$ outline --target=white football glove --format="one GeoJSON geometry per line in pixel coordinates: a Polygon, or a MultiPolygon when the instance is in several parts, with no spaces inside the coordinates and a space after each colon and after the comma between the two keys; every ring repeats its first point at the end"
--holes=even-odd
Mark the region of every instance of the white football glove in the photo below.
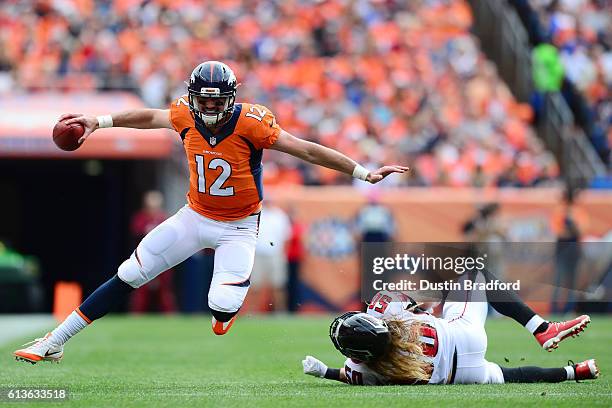
{"type": "Polygon", "coordinates": [[[306,356],[304,360],[302,360],[303,368],[305,374],[323,378],[328,368],[325,364],[316,358],[311,356],[306,356]]]}

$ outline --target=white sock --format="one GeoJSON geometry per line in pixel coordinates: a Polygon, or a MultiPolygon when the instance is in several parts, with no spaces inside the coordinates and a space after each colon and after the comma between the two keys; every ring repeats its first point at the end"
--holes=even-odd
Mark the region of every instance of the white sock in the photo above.
{"type": "Polygon", "coordinates": [[[54,345],[60,346],[67,342],[70,338],[79,332],[87,326],[88,322],[75,311],[73,311],[57,328],[53,330],[49,339],[54,345]]]}
{"type": "Polygon", "coordinates": [[[542,317],[536,314],[526,323],[525,328],[531,332],[533,334],[538,327],[543,323],[547,321],[542,318],[542,317]]]}
{"type": "Polygon", "coordinates": [[[571,366],[567,366],[565,367],[564,367],[567,373],[567,380],[574,380],[575,378],[575,372],[573,367],[571,366]]]}

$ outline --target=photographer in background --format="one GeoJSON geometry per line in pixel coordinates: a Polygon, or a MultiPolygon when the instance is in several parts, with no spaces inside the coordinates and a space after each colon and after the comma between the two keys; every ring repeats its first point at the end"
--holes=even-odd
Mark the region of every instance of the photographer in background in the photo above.
{"type": "Polygon", "coordinates": [[[564,194],[563,201],[563,206],[560,212],[556,213],[553,217],[553,230],[557,235],[557,239],[555,249],[555,276],[554,289],[552,297],[551,312],[557,314],[565,314],[575,310],[576,302],[574,290],[576,285],[577,270],[582,256],[581,242],[581,235],[578,218],[580,218],[580,213],[577,214],[574,207],[574,203],[576,192],[568,187],[564,194]],[[567,296],[564,303],[561,299],[560,291],[561,287],[568,291],[567,296]]]}
{"type": "Polygon", "coordinates": [[[500,244],[507,241],[507,234],[498,217],[500,206],[498,203],[490,203],[479,208],[476,214],[464,224],[462,229],[466,242],[472,242],[479,253],[487,254],[487,266],[489,271],[499,279],[503,279],[504,274],[502,246],[500,244]]]}

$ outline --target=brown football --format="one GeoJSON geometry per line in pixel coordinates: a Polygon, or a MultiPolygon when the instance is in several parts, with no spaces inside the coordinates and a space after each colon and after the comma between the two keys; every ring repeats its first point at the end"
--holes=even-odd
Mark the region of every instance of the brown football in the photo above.
{"type": "Polygon", "coordinates": [[[64,121],[60,121],[54,126],[53,131],[53,139],[56,145],[61,149],[67,151],[73,151],[79,148],[81,146],[78,142],[79,138],[84,134],[84,127],[79,123],[73,123],[67,126],[64,121]]]}

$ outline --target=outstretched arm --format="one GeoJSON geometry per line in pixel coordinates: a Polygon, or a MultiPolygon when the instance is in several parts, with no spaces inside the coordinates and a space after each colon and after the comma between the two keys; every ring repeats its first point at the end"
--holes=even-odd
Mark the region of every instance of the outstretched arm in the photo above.
{"type": "Polygon", "coordinates": [[[269,148],[290,154],[308,162],[330,168],[374,184],[380,181],[390,174],[395,173],[405,173],[409,168],[404,166],[395,165],[385,166],[370,172],[345,155],[333,149],[311,142],[298,138],[283,130],[281,132],[276,142],[269,148]]]}
{"type": "Polygon", "coordinates": [[[72,123],[80,123],[85,129],[83,136],[79,139],[79,143],[83,143],[92,132],[99,128],[110,127],[123,127],[141,129],[155,129],[164,128],[173,129],[170,119],[170,111],[159,109],[136,109],[102,116],[88,116],[80,114],[65,114],[60,117],[59,121],[64,121],[68,126],[72,123]]]}
{"type": "Polygon", "coordinates": [[[314,357],[310,356],[306,356],[304,360],[302,361],[304,373],[310,375],[317,377],[343,382],[347,383],[347,380],[344,368],[336,369],[332,368],[328,368],[324,363],[314,357]]]}

